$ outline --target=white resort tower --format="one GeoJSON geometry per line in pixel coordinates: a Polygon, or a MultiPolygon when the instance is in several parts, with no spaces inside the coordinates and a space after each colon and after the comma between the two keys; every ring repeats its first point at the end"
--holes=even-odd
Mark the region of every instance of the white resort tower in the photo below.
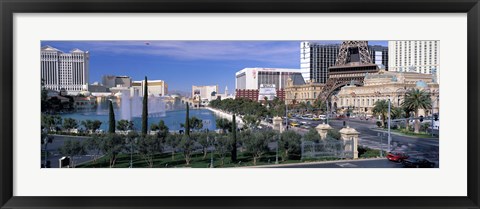
{"type": "Polygon", "coordinates": [[[76,49],[71,50],[69,53],[65,53],[57,49],[50,46],[45,46],[41,48],[41,77],[44,83],[44,88],[59,91],[64,88],[68,94],[77,94],[83,90],[88,90],[89,72],[89,52],[76,49]]]}

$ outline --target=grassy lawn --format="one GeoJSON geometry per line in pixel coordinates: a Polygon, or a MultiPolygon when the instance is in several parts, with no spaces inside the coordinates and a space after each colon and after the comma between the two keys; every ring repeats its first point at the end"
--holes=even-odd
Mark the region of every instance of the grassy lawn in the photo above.
{"type": "MultiPolygon", "coordinates": [[[[204,160],[203,158],[203,154],[199,153],[193,155],[190,165],[186,165],[183,155],[180,153],[175,153],[175,160],[172,160],[170,153],[163,153],[155,156],[154,163],[154,168],[183,168],[187,167],[192,168],[209,168],[210,162],[210,152],[204,160]]],[[[214,155],[214,167],[219,168],[253,166],[253,158],[248,153],[244,152],[242,153],[238,153],[238,163],[231,163],[230,155],[224,159],[224,164],[222,165],[217,155],[214,155]]],[[[300,156],[293,156],[294,159],[282,161],[279,155],[279,164],[326,161],[339,160],[339,158],[332,157],[316,158],[300,160],[300,156]]],[[[106,157],[101,157],[95,162],[89,162],[75,167],[79,168],[109,168],[109,159],[106,157]]],[[[269,152],[262,157],[261,159],[257,160],[257,166],[262,165],[271,165],[275,164],[275,152],[269,152]]],[[[130,154],[120,154],[114,167],[117,168],[128,168],[130,165],[130,154]]],[[[379,156],[379,150],[375,150],[367,148],[363,148],[359,147],[359,158],[370,158],[379,156]]],[[[147,163],[138,155],[133,154],[133,168],[148,168],[147,163]]]]}
{"type": "Polygon", "coordinates": [[[431,135],[431,133],[423,132],[415,133],[412,131],[408,131],[404,129],[393,129],[395,130],[390,130],[393,132],[408,136],[413,136],[421,138],[434,138],[431,135]]]}
{"type": "MultiPolygon", "coordinates": [[[[175,154],[175,160],[172,160],[170,153],[163,153],[155,156],[154,163],[154,168],[181,168],[185,167],[196,168],[208,168],[210,164],[210,152],[207,156],[204,160],[203,158],[203,154],[200,153],[192,155],[192,159],[190,165],[186,165],[184,156],[180,153],[175,154]]],[[[239,153],[237,158],[239,162],[235,163],[231,162],[230,156],[228,156],[224,159],[224,163],[222,166],[220,160],[217,155],[214,155],[214,168],[253,166],[253,158],[246,153],[239,153]]],[[[97,162],[91,162],[77,166],[77,168],[109,168],[109,159],[106,157],[102,157],[97,160],[97,162]]],[[[120,154],[114,167],[117,168],[128,168],[130,165],[130,154],[120,154]]],[[[275,152],[266,153],[260,160],[257,160],[257,165],[267,165],[275,163],[275,152]]],[[[138,155],[133,155],[133,167],[140,167],[144,168],[148,167],[146,161],[138,155]]],[[[282,162],[279,156],[279,163],[295,163],[302,162],[299,160],[287,160],[282,162]]]]}
{"type": "MultiPolygon", "coordinates": [[[[359,158],[373,158],[380,157],[380,150],[374,149],[373,149],[366,147],[359,146],[358,148],[359,158]]],[[[385,151],[383,151],[382,150],[384,158],[387,155],[385,151]]]]}
{"type": "MultiPolygon", "coordinates": [[[[415,133],[412,131],[411,131],[404,129],[390,129],[391,132],[399,134],[405,136],[412,136],[420,138],[434,138],[438,138],[438,135],[437,135],[433,137],[430,135],[432,134],[428,132],[424,132],[420,131],[419,133],[415,133]]],[[[384,128],[375,128],[375,129],[384,131],[388,131],[388,129],[384,128]]]]}

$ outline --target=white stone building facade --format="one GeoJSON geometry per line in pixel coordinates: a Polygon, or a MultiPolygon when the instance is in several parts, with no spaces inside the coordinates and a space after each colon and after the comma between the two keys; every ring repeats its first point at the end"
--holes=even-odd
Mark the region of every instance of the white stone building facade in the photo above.
{"type": "Polygon", "coordinates": [[[439,41],[431,40],[433,41],[420,41],[389,41],[388,45],[389,53],[389,71],[406,72],[415,72],[425,74],[435,74],[436,78],[436,82],[440,83],[439,82],[440,74],[440,48],[439,41]]]}
{"type": "Polygon", "coordinates": [[[89,74],[89,52],[76,49],[71,50],[69,53],[65,53],[57,49],[50,46],[45,46],[41,48],[41,61],[40,65],[41,71],[41,76],[45,88],[48,89],[58,91],[64,89],[68,92],[66,93],[75,95],[84,90],[88,90],[89,74]]]}
{"type": "Polygon", "coordinates": [[[432,81],[432,75],[428,74],[423,74],[411,72],[400,72],[382,71],[378,73],[365,75],[364,86],[343,86],[336,96],[337,98],[333,105],[335,107],[342,112],[349,110],[354,113],[363,114],[372,114],[372,109],[377,101],[382,100],[391,100],[392,107],[400,107],[405,97],[405,93],[410,89],[419,88],[430,93],[433,107],[433,112],[438,114],[439,108],[439,84],[432,81]]]}

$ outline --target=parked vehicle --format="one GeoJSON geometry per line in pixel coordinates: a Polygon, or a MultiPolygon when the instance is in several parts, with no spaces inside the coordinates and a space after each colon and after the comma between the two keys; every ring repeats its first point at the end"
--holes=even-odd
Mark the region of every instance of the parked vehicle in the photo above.
{"type": "Polygon", "coordinates": [[[305,115],[304,115],[300,117],[301,119],[308,120],[312,120],[313,116],[309,114],[305,115]]]}
{"type": "Polygon", "coordinates": [[[308,129],[312,128],[311,127],[307,125],[302,125],[301,128],[308,129]]]}
{"type": "Polygon", "coordinates": [[[404,167],[417,168],[433,168],[435,165],[435,163],[429,161],[429,160],[422,158],[409,158],[402,161],[402,163],[404,167]]]}
{"type": "Polygon", "coordinates": [[[387,158],[388,160],[397,162],[401,162],[410,157],[406,154],[401,152],[390,152],[389,154],[388,152],[387,158]]]}

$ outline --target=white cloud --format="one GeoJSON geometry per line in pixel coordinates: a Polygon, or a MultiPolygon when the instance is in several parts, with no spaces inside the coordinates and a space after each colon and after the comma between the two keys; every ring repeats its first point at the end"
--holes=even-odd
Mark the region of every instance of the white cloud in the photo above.
{"type": "Polygon", "coordinates": [[[81,45],[83,50],[91,51],[92,54],[98,52],[106,52],[118,54],[143,55],[162,56],[169,57],[180,60],[249,60],[275,64],[294,63],[298,62],[299,52],[299,42],[279,42],[257,41],[93,41],[81,42],[73,41],[71,42],[58,42],[64,47],[80,48],[81,45]]]}

